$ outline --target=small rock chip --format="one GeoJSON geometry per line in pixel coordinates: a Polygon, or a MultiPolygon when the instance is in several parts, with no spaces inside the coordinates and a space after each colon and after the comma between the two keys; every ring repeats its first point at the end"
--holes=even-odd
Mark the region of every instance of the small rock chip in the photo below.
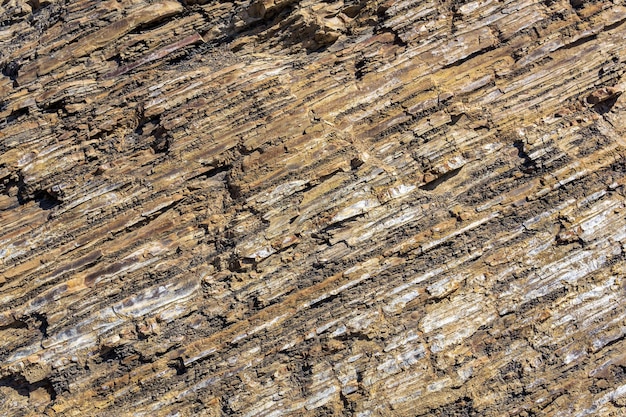
{"type": "Polygon", "coordinates": [[[589,95],[586,99],[587,103],[591,105],[595,105],[602,102],[615,98],[622,94],[623,92],[613,87],[605,87],[596,90],[589,95]]]}

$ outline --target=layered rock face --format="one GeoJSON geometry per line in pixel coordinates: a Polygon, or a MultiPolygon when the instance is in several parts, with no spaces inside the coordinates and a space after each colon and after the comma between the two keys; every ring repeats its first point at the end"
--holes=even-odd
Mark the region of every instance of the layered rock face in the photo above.
{"type": "Polygon", "coordinates": [[[259,416],[330,415],[361,416],[619,416],[626,412],[626,254],[626,101],[624,97],[626,58],[626,8],[621,1],[451,0],[344,0],[141,1],[9,1],[0,7],[0,414],[8,416],[259,416]]]}

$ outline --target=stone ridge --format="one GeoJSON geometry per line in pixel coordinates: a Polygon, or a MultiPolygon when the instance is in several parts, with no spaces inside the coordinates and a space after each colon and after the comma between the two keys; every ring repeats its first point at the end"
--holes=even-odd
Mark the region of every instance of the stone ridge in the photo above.
{"type": "Polygon", "coordinates": [[[626,406],[626,163],[626,80],[626,8],[621,1],[545,0],[393,0],[113,1],[7,0],[0,7],[0,412],[4,416],[290,416],[294,415],[393,416],[620,416],[626,406]]]}

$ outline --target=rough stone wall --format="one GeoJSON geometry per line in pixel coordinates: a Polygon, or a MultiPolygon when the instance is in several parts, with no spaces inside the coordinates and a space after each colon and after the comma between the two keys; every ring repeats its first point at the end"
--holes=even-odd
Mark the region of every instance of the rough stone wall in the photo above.
{"type": "Polygon", "coordinates": [[[0,412],[4,416],[323,416],[618,416],[626,414],[626,195],[626,99],[621,95],[626,85],[626,8],[622,1],[544,0],[366,0],[116,1],[6,0],[0,7],[0,412]]]}

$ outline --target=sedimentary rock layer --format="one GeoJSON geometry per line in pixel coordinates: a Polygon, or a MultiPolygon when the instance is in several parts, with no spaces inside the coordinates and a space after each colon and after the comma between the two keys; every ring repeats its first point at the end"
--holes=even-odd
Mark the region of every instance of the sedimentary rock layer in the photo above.
{"type": "Polygon", "coordinates": [[[626,8],[621,1],[450,0],[330,1],[291,0],[193,1],[10,1],[0,5],[0,413],[9,416],[145,416],[416,415],[553,416],[622,415],[626,401],[626,282],[625,114],[626,8]]]}

